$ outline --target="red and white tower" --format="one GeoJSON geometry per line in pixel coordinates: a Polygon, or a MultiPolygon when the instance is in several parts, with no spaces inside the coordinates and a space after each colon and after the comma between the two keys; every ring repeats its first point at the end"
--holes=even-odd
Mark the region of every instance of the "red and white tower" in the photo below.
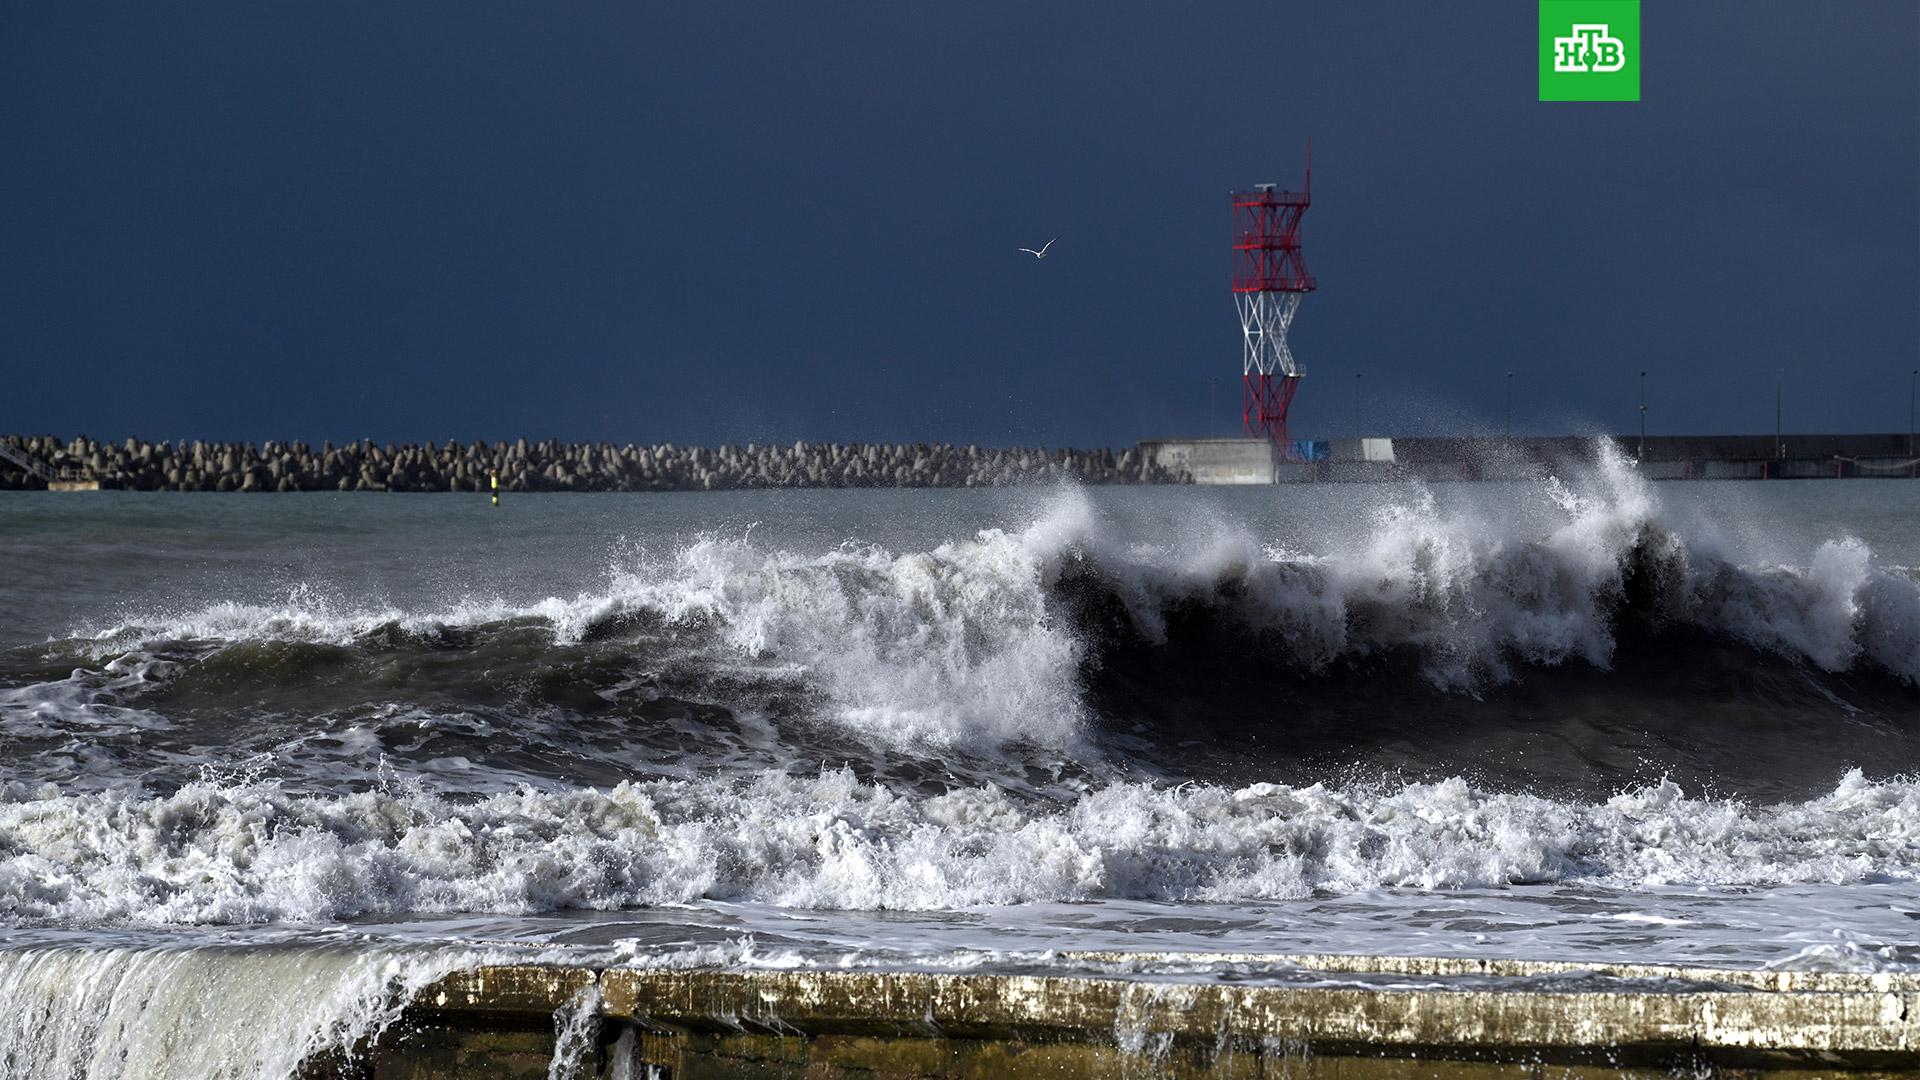
{"type": "Polygon", "coordinates": [[[1317,288],[1301,257],[1300,220],[1310,203],[1311,153],[1309,141],[1305,186],[1302,192],[1277,191],[1274,183],[1232,195],[1235,220],[1235,269],[1232,288],[1243,331],[1244,428],[1249,435],[1266,437],[1290,453],[1286,416],[1302,373],[1287,343],[1287,334],[1302,297],[1317,288]]]}

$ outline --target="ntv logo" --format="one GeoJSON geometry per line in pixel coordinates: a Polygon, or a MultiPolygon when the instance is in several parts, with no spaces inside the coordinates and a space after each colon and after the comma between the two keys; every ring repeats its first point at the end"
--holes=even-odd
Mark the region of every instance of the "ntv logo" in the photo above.
{"type": "Polygon", "coordinates": [[[1554,71],[1560,73],[1608,73],[1620,71],[1626,64],[1625,46],[1622,39],[1610,35],[1608,24],[1574,24],[1568,37],[1554,37],[1554,71]]]}
{"type": "Polygon", "coordinates": [[[1643,52],[1641,39],[1640,0],[1539,0],[1538,39],[1539,99],[1544,102],[1639,101],[1643,52]]]}

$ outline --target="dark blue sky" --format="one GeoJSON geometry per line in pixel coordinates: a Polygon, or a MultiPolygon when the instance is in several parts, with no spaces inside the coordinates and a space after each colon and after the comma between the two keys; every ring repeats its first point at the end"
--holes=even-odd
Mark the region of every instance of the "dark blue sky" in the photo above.
{"type": "Polygon", "coordinates": [[[1308,372],[1293,415],[1298,433],[1352,434],[1355,372],[1363,373],[1362,425],[1372,434],[1499,428],[1511,369],[1517,430],[1632,429],[1639,369],[1652,371],[1651,431],[1769,431],[1782,376],[1789,430],[1905,430],[1909,371],[1920,365],[1920,6],[1909,0],[1646,2],[1642,103],[1538,103],[1533,3],[1095,4],[193,3],[8,5],[0,17],[0,430],[165,438],[557,438],[693,442],[853,439],[1095,445],[1207,430],[1214,382],[1219,429],[1238,419],[1239,332],[1229,296],[1229,190],[1265,180],[1295,184],[1312,134],[1315,202],[1304,223],[1307,261],[1322,289],[1304,302],[1292,341],[1308,372]],[[1044,264],[1014,252],[1064,231],[1044,264]]]}

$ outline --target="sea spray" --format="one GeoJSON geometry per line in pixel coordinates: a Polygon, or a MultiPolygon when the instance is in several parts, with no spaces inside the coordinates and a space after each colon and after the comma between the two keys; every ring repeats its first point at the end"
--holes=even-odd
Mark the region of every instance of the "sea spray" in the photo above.
{"type": "Polygon", "coordinates": [[[899,556],[873,547],[845,546],[823,558],[760,553],[743,541],[702,540],[680,554],[681,573],[666,583],[626,583],[623,606],[661,612],[673,623],[719,624],[721,637],[740,657],[795,664],[821,686],[828,716],[893,745],[1024,738],[1064,747],[1080,719],[1073,676],[1080,649],[1070,630],[1050,618],[1041,556],[1024,538],[989,529],[970,541],[942,545],[927,553],[899,556]]]}
{"type": "Polygon", "coordinates": [[[595,982],[585,985],[554,1013],[555,1047],[548,1071],[548,1080],[581,1080],[587,1076],[602,1021],[603,1002],[599,984],[595,982]]]}

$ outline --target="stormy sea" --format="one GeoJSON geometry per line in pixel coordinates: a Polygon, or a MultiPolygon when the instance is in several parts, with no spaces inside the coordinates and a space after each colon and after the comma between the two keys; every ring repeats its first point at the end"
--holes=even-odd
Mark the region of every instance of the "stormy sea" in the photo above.
{"type": "Polygon", "coordinates": [[[1596,464],[1517,484],[771,491],[691,494],[484,496],[15,494],[0,498],[0,1069],[7,1077],[294,1076],[305,1057],[379,1033],[416,989],[467,965],[540,959],[633,966],[1167,973],[1190,979],[1246,978],[1245,953],[1329,952],[1872,971],[1920,969],[1920,488],[1892,482],[1649,483],[1604,451],[1596,464]]]}

